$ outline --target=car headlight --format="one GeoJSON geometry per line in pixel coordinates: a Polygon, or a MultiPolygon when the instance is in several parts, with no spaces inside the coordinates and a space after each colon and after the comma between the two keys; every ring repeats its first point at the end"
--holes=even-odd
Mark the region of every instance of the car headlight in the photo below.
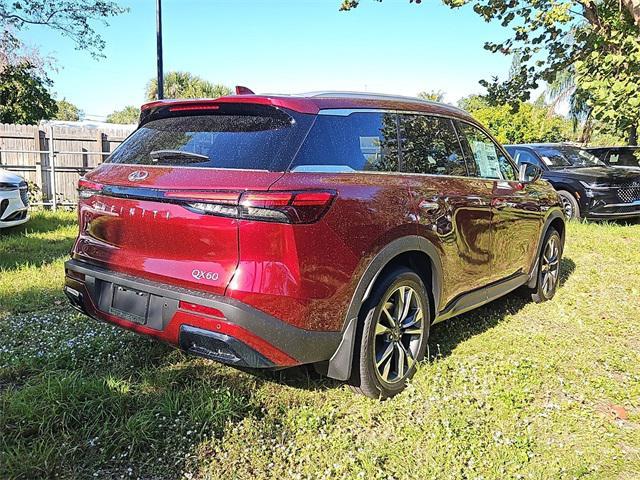
{"type": "Polygon", "coordinates": [[[589,183],[581,181],[579,182],[586,188],[592,190],[609,190],[617,187],[611,186],[613,185],[598,183],[589,183]]]}
{"type": "Polygon", "coordinates": [[[0,191],[9,191],[16,190],[19,188],[19,184],[9,183],[0,182],[0,191]]]}

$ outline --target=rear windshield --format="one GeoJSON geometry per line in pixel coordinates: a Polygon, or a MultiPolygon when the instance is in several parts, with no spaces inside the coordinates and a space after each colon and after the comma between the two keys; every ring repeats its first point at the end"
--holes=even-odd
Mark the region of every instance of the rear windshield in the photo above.
{"type": "Polygon", "coordinates": [[[180,166],[237,169],[270,170],[283,171],[289,163],[306,129],[285,112],[268,107],[237,107],[221,106],[220,112],[182,116],[170,116],[151,120],[137,130],[107,159],[109,163],[180,166]]]}
{"type": "Polygon", "coordinates": [[[540,157],[547,167],[552,168],[584,167],[607,166],[595,156],[586,150],[578,147],[568,146],[550,146],[548,147],[536,147],[536,150],[540,157]]]}

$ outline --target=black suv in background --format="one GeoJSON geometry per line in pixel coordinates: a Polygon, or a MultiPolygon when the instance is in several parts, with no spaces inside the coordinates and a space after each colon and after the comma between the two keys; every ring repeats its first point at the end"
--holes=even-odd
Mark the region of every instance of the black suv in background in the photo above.
{"type": "Polygon", "coordinates": [[[561,197],[567,218],[618,219],[640,216],[640,171],[633,169],[608,166],[584,148],[568,144],[524,144],[504,146],[508,152],[519,165],[536,166],[543,170],[542,177],[552,184],[561,197]]]}
{"type": "Polygon", "coordinates": [[[640,147],[636,146],[620,146],[616,147],[594,147],[588,148],[588,151],[597,157],[601,161],[610,166],[640,168],[640,147]]]}

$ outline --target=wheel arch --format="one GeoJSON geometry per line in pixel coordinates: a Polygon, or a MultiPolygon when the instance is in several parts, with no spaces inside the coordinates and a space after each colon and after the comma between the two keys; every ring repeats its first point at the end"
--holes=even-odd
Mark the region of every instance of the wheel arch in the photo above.
{"type": "Polygon", "coordinates": [[[326,375],[332,378],[340,380],[346,380],[350,377],[353,357],[358,319],[361,307],[369,297],[372,289],[380,275],[392,268],[399,266],[407,266],[413,269],[422,279],[425,284],[431,305],[431,321],[435,316],[437,307],[440,297],[442,282],[442,265],[438,249],[424,237],[412,235],[394,240],[385,246],[369,263],[361,277],[356,288],[345,317],[342,339],[338,347],[328,363],[326,375]]]}

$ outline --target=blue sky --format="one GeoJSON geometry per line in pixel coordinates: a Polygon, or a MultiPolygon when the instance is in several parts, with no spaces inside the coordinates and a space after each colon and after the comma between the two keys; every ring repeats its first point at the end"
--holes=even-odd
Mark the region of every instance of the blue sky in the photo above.
{"type": "MultiPolygon", "coordinates": [[[[462,96],[483,91],[478,80],[494,75],[505,76],[511,59],[483,50],[484,41],[504,39],[509,33],[498,24],[487,24],[469,8],[451,10],[435,0],[428,0],[419,5],[411,4],[406,0],[362,1],[359,8],[350,12],[338,12],[340,0],[163,0],[164,56],[165,70],[187,70],[216,83],[247,86],[258,92],[281,92],[290,93],[319,90],[356,90],[413,95],[422,90],[442,90],[446,92],[445,100],[455,102],[462,96]]],[[[138,105],[144,101],[144,86],[155,74],[155,0],[130,0],[119,2],[130,8],[130,12],[111,20],[109,27],[99,29],[107,43],[105,51],[106,59],[95,60],[85,52],[75,50],[73,43],[51,31],[34,28],[24,33],[23,40],[56,57],[59,70],[51,75],[57,98],[65,97],[90,115],[103,116],[128,104],[138,105]]]]}

